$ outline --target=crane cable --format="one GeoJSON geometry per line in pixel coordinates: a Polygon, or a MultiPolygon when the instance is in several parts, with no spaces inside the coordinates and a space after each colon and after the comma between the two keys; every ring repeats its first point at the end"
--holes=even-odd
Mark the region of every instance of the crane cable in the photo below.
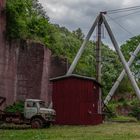
{"type": "Polygon", "coordinates": [[[119,23],[114,20],[116,19],[114,19],[108,15],[106,16],[108,17],[121,28],[131,36],[136,36],[131,32],[129,31],[119,23]]]}
{"type": "Polygon", "coordinates": [[[128,14],[123,15],[115,17],[116,18],[111,18],[115,20],[125,17],[135,14],[140,13],[140,9],[139,11],[132,12],[128,14]]]}
{"type": "Polygon", "coordinates": [[[140,6],[135,6],[131,7],[123,8],[112,10],[105,11],[109,14],[116,14],[122,12],[127,12],[135,10],[140,10],[140,6]]]}
{"type": "Polygon", "coordinates": [[[103,12],[107,14],[107,18],[108,17],[115,23],[120,27],[126,32],[130,35],[132,36],[136,36],[131,32],[129,31],[119,23],[115,21],[117,20],[115,19],[117,19],[128,16],[134,14],[139,13],[140,11],[140,6],[135,6],[131,7],[123,8],[113,10],[109,10],[105,12],[103,12]],[[110,15],[109,17],[109,14],[117,14],[121,12],[131,12],[131,13],[126,14],[124,15],[118,16],[114,18],[113,19],[110,15]],[[130,11],[132,11],[135,10],[137,10],[133,12],[130,11]]]}

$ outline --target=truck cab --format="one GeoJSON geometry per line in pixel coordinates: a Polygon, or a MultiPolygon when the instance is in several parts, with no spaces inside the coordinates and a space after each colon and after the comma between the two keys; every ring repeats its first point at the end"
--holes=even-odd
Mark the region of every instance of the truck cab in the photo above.
{"type": "Polygon", "coordinates": [[[45,126],[49,126],[51,123],[55,121],[55,119],[56,113],[54,109],[47,107],[46,103],[44,101],[36,99],[27,99],[25,100],[24,109],[24,118],[27,120],[29,120],[32,128],[41,128],[45,126]]]}

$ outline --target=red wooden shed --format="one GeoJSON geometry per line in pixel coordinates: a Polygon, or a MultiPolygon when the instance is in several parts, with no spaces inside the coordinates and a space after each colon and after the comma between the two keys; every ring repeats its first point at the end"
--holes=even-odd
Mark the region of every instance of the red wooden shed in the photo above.
{"type": "Polygon", "coordinates": [[[99,110],[101,103],[99,96],[99,88],[101,88],[101,86],[95,79],[83,76],[75,75],[70,75],[68,76],[63,76],[51,79],[52,85],[53,86],[52,91],[52,96],[53,106],[56,111],[56,124],[63,125],[90,125],[102,123],[103,119],[101,112],[99,114],[99,110]]]}

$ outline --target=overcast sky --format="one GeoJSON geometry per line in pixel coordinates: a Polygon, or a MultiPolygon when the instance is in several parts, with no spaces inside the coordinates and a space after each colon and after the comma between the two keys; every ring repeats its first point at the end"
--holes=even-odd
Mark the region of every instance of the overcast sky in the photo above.
{"type": "MultiPolygon", "coordinates": [[[[99,12],[102,11],[115,9],[128,7],[135,6],[140,6],[140,0],[39,0],[42,4],[47,13],[50,18],[50,21],[61,26],[64,26],[70,30],[74,30],[80,27],[83,31],[85,35],[86,35],[91,26],[99,12]]],[[[123,44],[126,40],[132,37],[132,36],[140,34],[140,9],[136,11],[125,12],[127,13],[113,14],[108,15],[112,18],[115,18],[115,22],[108,17],[109,16],[106,17],[110,25],[119,44],[123,44]],[[125,15],[125,17],[120,18],[116,18],[122,16],[125,15]],[[120,23],[121,27],[118,25],[120,23]],[[135,13],[136,14],[132,14],[130,13],[135,13]],[[114,23],[117,22],[118,24],[114,23]],[[121,29],[124,28],[126,29],[121,29]]],[[[108,33],[104,31],[104,33],[103,42],[107,44],[111,47],[112,47],[112,45],[107,34],[108,33]]],[[[95,32],[94,35],[90,38],[94,40],[95,40],[96,36],[95,32]]]]}

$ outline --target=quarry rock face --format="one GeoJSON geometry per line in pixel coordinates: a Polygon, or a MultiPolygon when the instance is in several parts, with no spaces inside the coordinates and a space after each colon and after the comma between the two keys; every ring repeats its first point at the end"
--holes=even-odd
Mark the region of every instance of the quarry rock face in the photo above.
{"type": "Polygon", "coordinates": [[[1,52],[0,55],[1,59],[0,68],[0,96],[5,97],[6,97],[6,105],[12,104],[16,101],[22,100],[23,101],[28,98],[45,100],[46,102],[50,103],[52,98],[51,99],[52,86],[49,80],[50,78],[65,74],[67,69],[65,59],[62,59],[51,55],[51,51],[43,45],[39,43],[31,41],[26,41],[16,40],[18,41],[13,41],[9,43],[6,43],[2,48],[2,44],[0,47],[0,51],[3,50],[3,55],[1,52]]]}
{"type": "Polygon", "coordinates": [[[34,41],[24,40],[15,40],[9,41],[11,42],[6,41],[6,25],[5,4],[5,0],[0,0],[0,96],[6,98],[6,102],[4,106],[0,108],[0,109],[7,105],[13,104],[16,101],[20,100],[24,100],[28,98],[38,99],[42,99],[49,103],[51,102],[51,98],[52,86],[50,83],[49,78],[55,77],[58,76],[63,75],[66,73],[67,67],[66,63],[66,59],[60,58],[55,56],[51,54],[51,50],[50,50],[46,47],[40,43],[34,41]]]}
{"type": "MultiPolygon", "coordinates": [[[[2,48],[4,51],[4,53],[0,55],[3,61],[0,64],[0,96],[5,97],[6,97],[6,105],[12,104],[16,101],[23,101],[28,98],[35,99],[41,99],[45,101],[49,104],[51,102],[52,98],[51,99],[52,86],[49,80],[50,78],[65,74],[67,69],[66,70],[66,65],[65,60],[51,55],[51,51],[43,45],[39,43],[31,41],[22,41],[18,40],[5,44],[7,45],[2,48]]],[[[1,49],[2,45],[1,47],[0,45],[0,51],[1,49]]]]}
{"type": "MultiPolygon", "coordinates": [[[[10,69],[10,67],[8,65],[8,60],[10,56],[11,58],[11,55],[9,49],[7,51],[6,47],[7,49],[5,38],[6,21],[6,17],[4,12],[5,4],[5,0],[1,0],[0,3],[0,96],[4,97],[7,96],[7,90],[10,90],[8,89],[7,88],[7,84],[8,86],[11,82],[9,81],[13,80],[12,77],[9,76],[10,74],[6,76],[8,69],[10,69]]],[[[11,95],[9,93],[9,99],[11,95]]],[[[9,100],[8,101],[9,103],[9,100]]]]}
{"type": "Polygon", "coordinates": [[[19,49],[18,47],[17,60],[17,75],[16,88],[17,100],[24,100],[27,98],[36,99],[34,98],[40,99],[47,100],[49,81],[49,73],[50,67],[51,51],[47,48],[45,48],[42,44],[34,42],[24,43],[22,42],[20,45],[19,49]]]}
{"type": "Polygon", "coordinates": [[[11,42],[10,45],[8,44],[4,47],[5,51],[0,57],[4,58],[3,59],[3,63],[0,63],[0,70],[1,68],[0,75],[0,96],[5,97],[6,97],[6,104],[11,104],[16,101],[19,100],[25,100],[26,98],[41,99],[48,101],[49,83],[49,74],[51,58],[51,51],[47,48],[46,48],[41,44],[32,42],[28,43],[21,41],[14,41],[16,42],[11,42]]]}

